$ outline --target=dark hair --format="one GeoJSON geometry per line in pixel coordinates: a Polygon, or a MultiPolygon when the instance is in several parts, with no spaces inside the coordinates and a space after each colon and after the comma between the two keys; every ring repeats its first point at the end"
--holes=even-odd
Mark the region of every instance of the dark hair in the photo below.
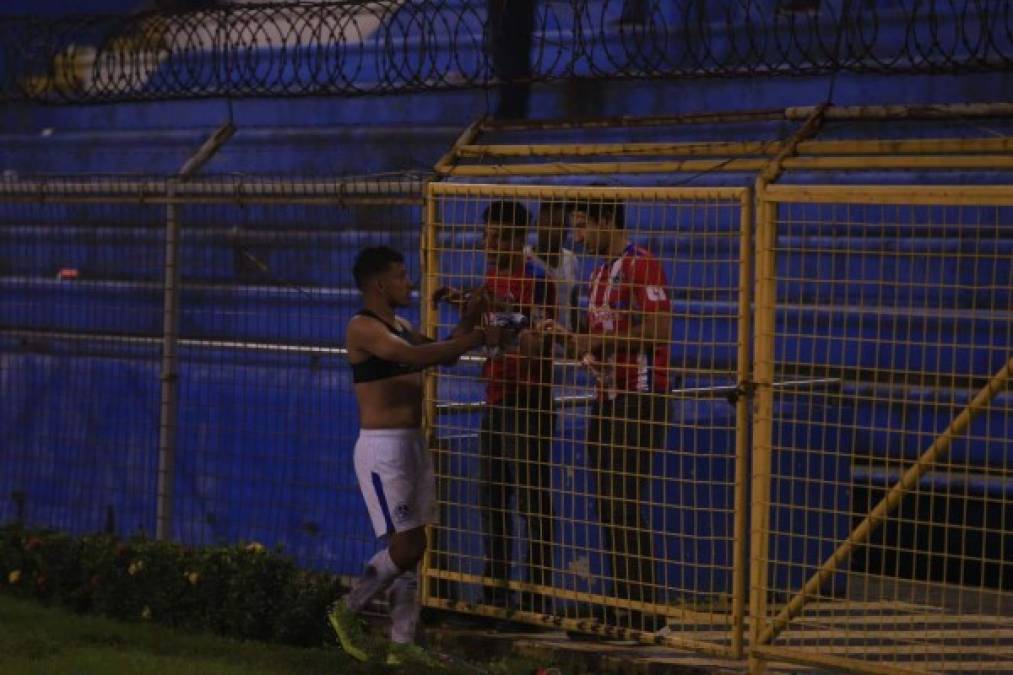
{"type": "Polygon", "coordinates": [[[357,287],[362,291],[366,282],[372,278],[386,271],[390,264],[404,263],[404,256],[399,252],[386,246],[379,246],[375,247],[368,247],[361,250],[356,257],[353,268],[353,275],[357,287]]]}
{"type": "Polygon", "coordinates": [[[483,213],[483,219],[485,223],[491,223],[515,227],[528,228],[530,221],[530,217],[528,212],[524,205],[515,201],[500,200],[490,203],[483,213]]]}
{"type": "Polygon", "coordinates": [[[547,224],[542,221],[553,221],[564,224],[569,215],[574,209],[576,205],[568,202],[552,201],[548,201],[540,203],[538,225],[541,226],[547,224]]]}
{"type": "Polygon", "coordinates": [[[583,206],[588,219],[592,219],[600,223],[611,223],[614,228],[620,230],[624,229],[625,224],[624,215],[624,207],[622,203],[611,201],[590,201],[583,206]]]}

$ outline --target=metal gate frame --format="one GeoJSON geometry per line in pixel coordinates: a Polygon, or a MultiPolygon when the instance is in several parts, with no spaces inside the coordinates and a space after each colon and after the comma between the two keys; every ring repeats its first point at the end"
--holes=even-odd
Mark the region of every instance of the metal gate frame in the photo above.
{"type": "MultiPolygon", "coordinates": [[[[753,193],[750,188],[675,188],[593,187],[442,183],[430,182],[426,190],[425,224],[422,239],[422,298],[428,298],[437,287],[440,275],[437,236],[441,223],[437,208],[438,199],[448,197],[579,200],[604,199],[678,202],[708,200],[739,208],[739,269],[737,317],[738,327],[736,391],[748,392],[750,384],[750,347],[753,274],[752,229],[753,193]]],[[[625,629],[585,620],[544,616],[534,613],[466,604],[434,596],[432,584],[433,579],[450,579],[464,583],[482,584],[484,577],[438,569],[431,549],[422,563],[422,603],[428,606],[631,639],[647,643],[680,647],[718,656],[742,658],[745,609],[747,506],[749,463],[750,400],[746,394],[736,398],[734,518],[732,577],[733,581],[731,611],[727,615],[683,609],[673,609],[669,617],[690,624],[721,623],[727,626],[727,644],[708,642],[677,633],[657,634],[625,629]]],[[[431,370],[427,373],[424,427],[431,449],[435,449],[437,371],[431,370]]],[[[506,586],[512,590],[533,591],[567,600],[594,600],[594,595],[511,581],[506,586]]],[[[428,302],[423,302],[423,327],[432,335],[438,326],[435,313],[428,302]]],[[[636,608],[636,602],[617,600],[614,606],[636,608]]]]}
{"type": "Polygon", "coordinates": [[[771,644],[794,620],[820,588],[891,513],[949,448],[952,442],[1008,383],[1013,372],[1013,352],[966,406],[903,473],[883,497],[774,616],[768,616],[767,580],[774,562],[769,559],[771,497],[774,411],[775,340],[776,288],[777,282],[775,248],[778,226],[778,205],[791,203],[830,204],[958,206],[1013,206],[1013,186],[899,186],[854,185],[838,186],[764,185],[757,193],[755,348],[754,361],[756,404],[754,419],[750,573],[750,672],[766,672],[766,664],[772,660],[870,673],[914,673],[919,671],[884,663],[831,655],[821,652],[771,644]]]}

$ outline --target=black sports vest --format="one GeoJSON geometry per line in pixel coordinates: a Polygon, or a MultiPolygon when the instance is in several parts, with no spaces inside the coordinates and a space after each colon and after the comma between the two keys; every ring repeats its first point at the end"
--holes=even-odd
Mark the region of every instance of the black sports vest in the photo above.
{"type": "MultiPolygon", "coordinates": [[[[353,383],[362,383],[391,378],[420,371],[424,368],[397,363],[383,359],[371,354],[367,359],[361,362],[351,364],[353,383]]],[[[402,328],[390,325],[383,319],[370,310],[364,309],[355,314],[374,319],[382,323],[395,335],[405,340],[411,344],[416,344],[412,333],[402,328]]]]}

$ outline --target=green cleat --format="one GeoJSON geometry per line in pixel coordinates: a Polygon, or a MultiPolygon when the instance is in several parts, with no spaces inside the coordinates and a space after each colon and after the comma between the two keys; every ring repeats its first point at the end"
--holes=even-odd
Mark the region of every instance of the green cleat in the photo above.
{"type": "Polygon", "coordinates": [[[343,600],[339,599],[330,608],[328,612],[328,620],[337,637],[338,641],[345,652],[354,659],[364,662],[369,661],[369,656],[362,646],[365,641],[361,623],[353,611],[349,609],[343,600]]]}
{"type": "Polygon", "coordinates": [[[386,660],[386,665],[394,667],[413,664],[425,666],[434,669],[445,669],[448,665],[426,650],[412,643],[391,643],[386,660]]]}

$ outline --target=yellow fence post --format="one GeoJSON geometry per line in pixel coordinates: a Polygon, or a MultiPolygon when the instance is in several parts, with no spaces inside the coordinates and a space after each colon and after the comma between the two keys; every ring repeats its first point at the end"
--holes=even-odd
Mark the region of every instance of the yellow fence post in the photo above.
{"type": "MultiPolygon", "coordinates": [[[[767,595],[771,466],[773,420],[774,346],[776,286],[775,265],[775,220],[776,204],[765,200],[762,184],[758,181],[756,235],[756,260],[754,356],[753,364],[756,395],[754,406],[752,475],[750,557],[750,646],[756,644],[766,617],[767,595]]],[[[750,672],[765,673],[765,662],[750,653],[750,672]]]]}
{"type": "MultiPolygon", "coordinates": [[[[421,284],[420,310],[423,335],[436,336],[438,324],[438,317],[430,299],[435,290],[439,272],[439,260],[437,250],[437,217],[436,202],[433,196],[433,187],[436,183],[426,183],[424,191],[424,223],[420,240],[421,284]]],[[[436,453],[435,442],[435,423],[437,395],[437,369],[430,368],[425,372],[424,385],[423,434],[426,441],[427,451],[436,453]]],[[[430,542],[422,562],[420,572],[420,593],[423,600],[432,596],[432,577],[428,572],[433,566],[433,557],[437,547],[433,541],[434,535],[433,526],[427,526],[427,537],[430,542]]]]}
{"type": "Polygon", "coordinates": [[[743,193],[740,204],[739,285],[737,371],[737,380],[739,389],[736,405],[735,497],[732,628],[732,653],[735,659],[742,658],[743,648],[747,571],[747,530],[749,465],[750,413],[749,409],[752,404],[752,366],[751,361],[753,270],[753,192],[749,190],[743,193]]]}

